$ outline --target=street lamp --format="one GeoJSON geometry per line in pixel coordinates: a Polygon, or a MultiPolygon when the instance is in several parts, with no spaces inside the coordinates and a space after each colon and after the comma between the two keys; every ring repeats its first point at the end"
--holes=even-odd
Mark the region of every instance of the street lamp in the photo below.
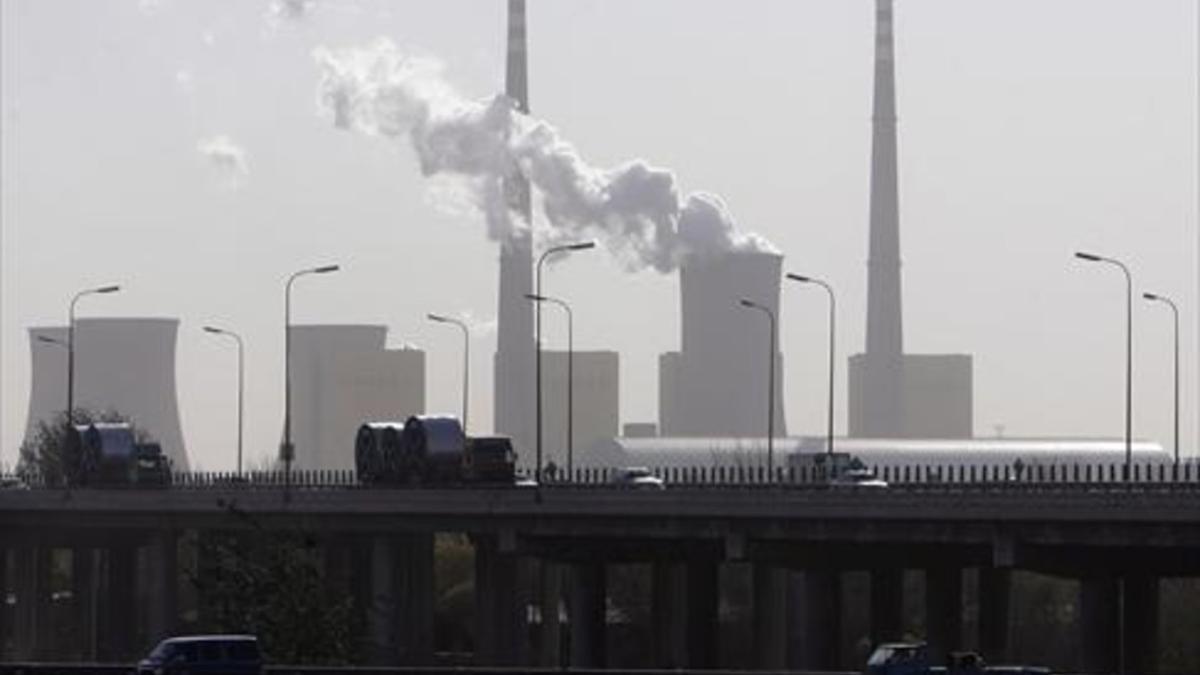
{"type": "Polygon", "coordinates": [[[1127,310],[1126,315],[1126,375],[1125,398],[1125,445],[1126,449],[1125,476],[1126,481],[1132,480],[1132,330],[1132,307],[1133,287],[1131,274],[1129,268],[1119,260],[1085,252],[1076,252],[1075,257],[1084,261],[1106,263],[1120,268],[1126,279],[1127,310]]]}
{"type": "Polygon", "coordinates": [[[1174,464],[1177,470],[1180,460],[1179,429],[1179,410],[1180,390],[1179,367],[1179,315],[1177,306],[1169,297],[1152,293],[1143,293],[1143,298],[1149,301],[1163,303],[1171,309],[1173,318],[1174,384],[1174,464]]]}
{"type": "Polygon", "coordinates": [[[831,286],[822,280],[797,274],[787,273],[786,278],[802,283],[819,285],[827,292],[829,300],[829,340],[828,394],[827,415],[827,452],[831,459],[834,451],[834,403],[835,365],[836,351],[835,346],[836,324],[836,300],[834,292],[831,286]]]}
{"type": "Polygon", "coordinates": [[[537,303],[546,302],[559,306],[565,311],[567,319],[567,430],[567,471],[568,481],[573,475],[573,314],[571,308],[565,301],[553,297],[530,294],[526,294],[526,298],[537,303]]]}
{"type": "Polygon", "coordinates": [[[121,289],[119,285],[108,285],[100,287],[82,290],[74,295],[70,304],[69,311],[68,337],[67,341],[68,355],[67,390],[66,422],[69,432],[74,420],[74,381],[75,341],[74,337],[76,304],[81,298],[90,295],[115,293],[121,289]]]}
{"type": "Polygon", "coordinates": [[[244,407],[244,345],[242,337],[235,332],[211,326],[204,326],[203,330],[211,334],[229,337],[235,340],[237,346],[238,368],[237,420],[237,474],[241,477],[243,464],[243,429],[244,407]]]}
{"type": "Polygon", "coordinates": [[[774,412],[776,335],[776,318],[774,313],[766,306],[747,299],[741,299],[740,304],[744,307],[760,310],[768,317],[770,325],[769,351],[768,388],[768,415],[767,436],[768,458],[768,473],[771,480],[774,478],[773,461],[774,412]]]}
{"type": "Polygon", "coordinates": [[[464,343],[463,362],[462,407],[462,425],[465,434],[468,430],[469,390],[470,342],[469,327],[464,321],[447,316],[429,313],[427,317],[430,321],[458,326],[462,330],[464,343]]]}
{"type": "Polygon", "coordinates": [[[332,273],[340,269],[339,265],[333,264],[300,270],[289,276],[285,285],[285,400],[284,439],[280,453],[285,465],[285,499],[289,498],[290,494],[291,469],[294,458],[294,448],[291,437],[291,374],[290,370],[291,316],[291,294],[292,286],[296,279],[308,275],[332,273]]]}
{"type": "MultiPolygon", "coordinates": [[[[540,486],[542,462],[542,406],[541,377],[542,367],[541,302],[537,302],[535,306],[535,337],[537,345],[535,368],[536,388],[535,394],[536,400],[536,455],[535,480],[540,486]]],[[[542,296],[541,272],[543,264],[548,257],[554,254],[592,249],[596,245],[594,241],[587,241],[550,247],[540,255],[535,267],[535,296],[542,296]]]]}

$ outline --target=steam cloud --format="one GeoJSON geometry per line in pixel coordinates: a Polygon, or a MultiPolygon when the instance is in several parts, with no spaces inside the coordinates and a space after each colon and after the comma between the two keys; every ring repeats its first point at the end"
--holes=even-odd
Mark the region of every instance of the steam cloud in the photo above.
{"type": "Polygon", "coordinates": [[[208,162],[211,166],[221,174],[231,188],[237,188],[244,184],[249,174],[248,162],[246,152],[226,136],[216,136],[209,139],[203,140],[198,143],[197,150],[208,162]]]}
{"type": "Polygon", "coordinates": [[[740,232],[719,197],[699,192],[681,196],[673,172],[636,159],[608,170],[592,166],[549,123],[518,112],[504,95],[477,102],[461,96],[445,79],[438,61],[402,53],[390,40],[382,39],[368,47],[337,50],[318,48],[314,54],[320,70],[319,105],[337,127],[391,139],[407,139],[415,151],[424,176],[455,176],[465,184],[487,219],[489,235],[504,242],[527,226],[515,215],[503,185],[505,177],[523,175],[541,195],[550,243],[595,235],[633,269],[651,268],[670,272],[690,256],[713,256],[736,250],[774,251],[761,236],[740,232]]]}

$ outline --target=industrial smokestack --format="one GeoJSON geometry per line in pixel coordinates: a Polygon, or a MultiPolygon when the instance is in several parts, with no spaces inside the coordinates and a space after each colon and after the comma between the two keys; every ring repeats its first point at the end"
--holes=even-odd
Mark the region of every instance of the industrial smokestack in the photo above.
{"type": "Polygon", "coordinates": [[[868,308],[866,350],[863,362],[864,384],[862,406],[865,435],[875,437],[897,437],[903,433],[903,354],[897,163],[897,138],[892,0],[877,0],[874,81],[870,208],[870,245],[868,265],[868,308]]]}
{"type": "MultiPolygon", "coordinates": [[[[494,365],[494,426],[497,432],[511,436],[518,448],[530,448],[535,434],[534,396],[535,390],[533,377],[535,353],[532,304],[524,299],[532,290],[532,240],[530,187],[528,180],[517,171],[511,171],[504,177],[503,186],[508,209],[521,225],[509,229],[500,242],[497,348],[494,365]]],[[[509,0],[505,92],[513,107],[522,114],[529,113],[525,0],[509,0]]]]}

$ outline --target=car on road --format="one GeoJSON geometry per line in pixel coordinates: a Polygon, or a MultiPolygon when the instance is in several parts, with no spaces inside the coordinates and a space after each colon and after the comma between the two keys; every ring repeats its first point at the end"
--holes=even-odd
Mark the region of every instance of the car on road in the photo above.
{"type": "Polygon", "coordinates": [[[138,664],[137,675],[262,675],[262,659],[256,637],[249,635],[198,635],[172,637],[162,641],[138,664]]]}
{"type": "Polygon", "coordinates": [[[647,467],[624,467],[616,470],[611,481],[614,485],[626,488],[636,489],[663,490],[666,486],[663,480],[652,473],[647,467]]]}
{"type": "Polygon", "coordinates": [[[830,481],[831,486],[839,487],[869,488],[874,489],[887,488],[889,483],[877,477],[871,470],[864,468],[850,468],[843,471],[830,481]]]}

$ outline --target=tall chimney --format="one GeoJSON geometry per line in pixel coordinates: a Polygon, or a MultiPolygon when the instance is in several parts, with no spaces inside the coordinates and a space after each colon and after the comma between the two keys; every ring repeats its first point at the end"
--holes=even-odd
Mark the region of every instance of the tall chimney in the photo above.
{"type": "Polygon", "coordinates": [[[903,350],[897,171],[897,134],[892,0],[876,0],[876,22],[870,210],[870,234],[868,270],[868,310],[865,370],[867,387],[862,391],[867,436],[896,437],[902,435],[903,350]]]}
{"type": "MultiPolygon", "coordinates": [[[[532,291],[532,239],[530,228],[521,228],[501,244],[498,307],[497,349],[494,366],[494,425],[497,432],[511,436],[519,450],[529,450],[534,434],[534,353],[532,304],[524,296],[532,291]]],[[[525,0],[509,0],[506,69],[506,94],[521,113],[529,113],[525,13],[525,0]]],[[[519,175],[506,180],[505,188],[511,210],[527,225],[532,221],[529,183],[519,175]]]]}

